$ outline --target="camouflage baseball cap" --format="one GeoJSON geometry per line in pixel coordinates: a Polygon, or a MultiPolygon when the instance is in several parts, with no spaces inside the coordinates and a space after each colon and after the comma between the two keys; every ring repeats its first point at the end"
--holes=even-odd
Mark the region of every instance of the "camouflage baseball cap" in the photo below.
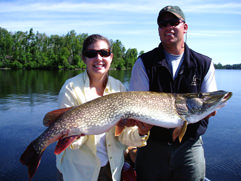
{"type": "Polygon", "coordinates": [[[176,17],[185,21],[185,17],[183,12],[180,7],[176,6],[173,6],[169,5],[160,10],[157,21],[158,23],[159,21],[160,20],[162,15],[165,13],[171,13],[176,16],[176,17]]]}

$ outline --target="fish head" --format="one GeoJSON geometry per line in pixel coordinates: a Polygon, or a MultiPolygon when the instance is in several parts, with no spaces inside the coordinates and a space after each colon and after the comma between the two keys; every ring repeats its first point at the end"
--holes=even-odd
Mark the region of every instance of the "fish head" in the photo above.
{"type": "Polygon", "coordinates": [[[187,94],[183,97],[183,101],[184,99],[186,103],[181,106],[180,105],[178,106],[183,108],[179,110],[179,114],[186,120],[190,123],[193,123],[205,118],[207,116],[218,109],[222,108],[231,97],[232,96],[232,92],[220,91],[217,91],[213,92],[204,93],[192,94],[187,94]]]}

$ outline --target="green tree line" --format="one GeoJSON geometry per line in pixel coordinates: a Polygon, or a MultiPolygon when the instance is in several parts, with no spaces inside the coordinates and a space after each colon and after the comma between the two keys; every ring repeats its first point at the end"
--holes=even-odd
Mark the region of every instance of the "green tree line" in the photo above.
{"type": "MultiPolygon", "coordinates": [[[[5,29],[0,27],[0,68],[25,69],[75,69],[77,68],[82,69],[86,68],[81,56],[83,42],[88,35],[87,33],[78,34],[73,30],[62,36],[56,35],[47,36],[45,33],[34,33],[32,28],[28,31],[24,32],[20,31],[13,33],[9,32],[5,29]]],[[[112,63],[111,68],[120,70],[132,68],[138,56],[144,52],[142,50],[139,54],[136,48],[129,49],[127,50],[122,44],[120,40],[111,40],[112,46],[112,52],[114,53],[114,57],[112,63]]],[[[214,65],[216,69],[241,69],[241,64],[227,65],[223,65],[220,63],[214,65]]]]}
{"type": "MultiPolygon", "coordinates": [[[[62,36],[56,35],[47,36],[45,33],[34,33],[32,28],[28,31],[24,32],[20,31],[13,33],[9,32],[5,29],[0,27],[0,68],[25,69],[75,69],[77,68],[82,69],[86,68],[81,56],[83,42],[88,35],[87,33],[78,34],[73,30],[62,36]]],[[[126,49],[122,44],[120,40],[115,40],[117,41],[110,40],[112,45],[112,51],[114,54],[114,56],[111,67],[113,69],[130,69],[134,64],[139,54],[136,48],[126,50],[126,49]]],[[[144,52],[142,51],[140,54],[144,52]]]]}
{"type": "Polygon", "coordinates": [[[216,69],[241,69],[241,64],[237,64],[229,65],[231,64],[223,65],[220,63],[214,65],[216,69]]]}

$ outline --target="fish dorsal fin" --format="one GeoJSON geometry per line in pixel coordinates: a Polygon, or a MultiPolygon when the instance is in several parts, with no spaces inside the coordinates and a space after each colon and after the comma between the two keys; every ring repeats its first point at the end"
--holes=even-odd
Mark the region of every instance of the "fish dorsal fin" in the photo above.
{"type": "Polygon", "coordinates": [[[69,108],[64,108],[55,110],[47,113],[44,118],[43,120],[43,124],[44,126],[48,127],[54,122],[63,114],[67,111],[73,108],[71,107],[67,107],[69,108]]]}

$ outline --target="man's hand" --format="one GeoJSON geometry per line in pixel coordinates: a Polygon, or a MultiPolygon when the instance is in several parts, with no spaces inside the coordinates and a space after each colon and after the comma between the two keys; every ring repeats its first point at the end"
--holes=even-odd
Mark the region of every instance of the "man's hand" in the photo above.
{"type": "Polygon", "coordinates": [[[216,115],[216,111],[213,112],[203,119],[209,119],[211,117],[216,115]]]}

